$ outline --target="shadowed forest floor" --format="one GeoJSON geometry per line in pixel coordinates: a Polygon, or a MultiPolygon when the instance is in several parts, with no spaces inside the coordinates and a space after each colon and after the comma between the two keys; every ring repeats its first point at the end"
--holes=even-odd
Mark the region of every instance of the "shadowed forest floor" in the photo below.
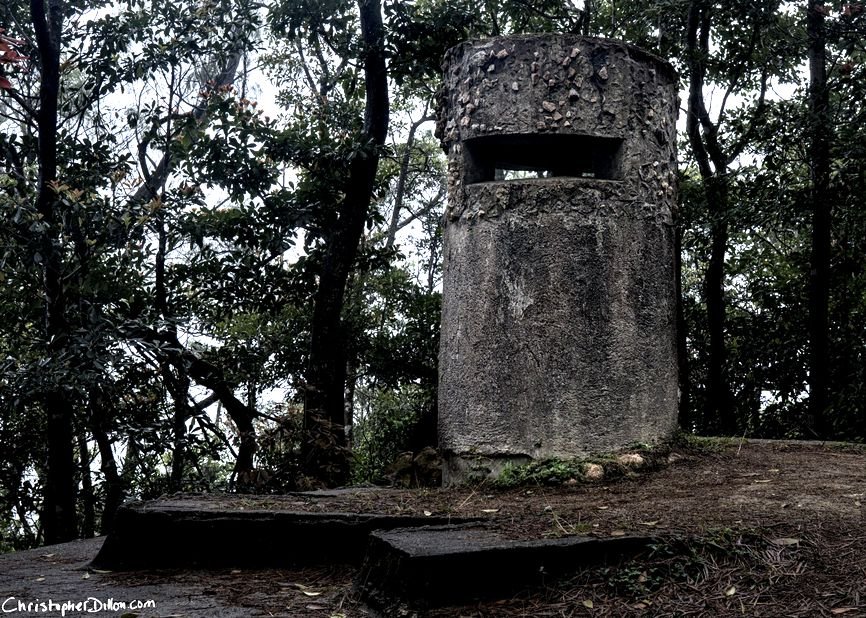
{"type": "MultiPolygon", "coordinates": [[[[793,616],[866,616],[866,449],[854,446],[734,441],[711,450],[674,449],[670,464],[653,471],[632,473],[614,481],[551,487],[537,486],[501,490],[486,486],[428,490],[363,489],[279,497],[211,496],[172,497],[166,501],[197,507],[279,509],[484,517],[513,539],[533,539],[574,534],[608,536],[631,534],[656,536],[660,540],[637,559],[583,570],[535,589],[515,590],[511,598],[436,609],[393,610],[389,615],[514,617],[519,616],[696,616],[708,615],[793,616]]],[[[0,596],[24,600],[153,599],[157,608],[131,612],[127,616],[272,616],[345,618],[376,615],[357,600],[352,588],[355,567],[251,570],[172,570],[118,573],[88,572],[85,566],[98,550],[100,539],[0,556],[0,596]]]]}

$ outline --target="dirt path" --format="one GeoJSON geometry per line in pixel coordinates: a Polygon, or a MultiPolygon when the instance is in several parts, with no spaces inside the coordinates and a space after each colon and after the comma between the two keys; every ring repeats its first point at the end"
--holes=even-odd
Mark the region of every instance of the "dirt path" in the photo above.
{"type": "MultiPolygon", "coordinates": [[[[605,536],[625,533],[654,534],[662,539],[655,549],[634,562],[583,571],[570,580],[553,582],[543,590],[516,591],[512,599],[420,612],[432,616],[794,616],[866,616],[866,451],[859,449],[785,443],[734,444],[715,453],[675,452],[670,466],[607,483],[552,487],[535,486],[503,491],[484,486],[441,490],[366,490],[283,497],[210,497],[174,498],[189,507],[255,508],[483,516],[514,538],[535,538],[575,533],[605,536]]],[[[12,597],[23,602],[82,602],[91,597],[103,604],[99,613],[67,611],[66,616],[271,616],[345,618],[370,615],[353,597],[351,582],[356,570],[350,566],[289,570],[162,571],[123,573],[87,572],[85,563],[97,553],[99,539],[0,556],[0,603],[12,597]],[[108,607],[107,599],[128,603],[126,610],[108,607]],[[152,601],[155,607],[135,609],[131,601],[152,601]]],[[[17,616],[60,616],[60,611],[21,612],[17,616]]]]}

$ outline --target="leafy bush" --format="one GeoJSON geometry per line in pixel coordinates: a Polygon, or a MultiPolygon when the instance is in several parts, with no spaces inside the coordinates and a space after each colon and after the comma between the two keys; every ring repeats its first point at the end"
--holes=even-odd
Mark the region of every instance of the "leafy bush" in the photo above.
{"type": "Polygon", "coordinates": [[[365,389],[356,393],[356,399],[359,403],[353,431],[354,460],[353,481],[357,483],[380,481],[384,476],[385,468],[396,459],[400,453],[406,451],[411,440],[413,430],[426,409],[433,405],[432,396],[427,390],[419,386],[410,384],[393,389],[365,389]]]}

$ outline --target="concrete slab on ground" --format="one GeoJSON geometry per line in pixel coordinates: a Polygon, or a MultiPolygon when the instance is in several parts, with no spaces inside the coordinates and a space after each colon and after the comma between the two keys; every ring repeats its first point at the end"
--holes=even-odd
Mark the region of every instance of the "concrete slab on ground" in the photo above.
{"type": "Polygon", "coordinates": [[[92,563],[95,568],[117,570],[166,568],[275,567],[338,563],[351,564],[361,563],[370,532],[377,530],[463,522],[472,520],[446,517],[414,516],[329,512],[297,512],[274,508],[272,500],[258,505],[254,498],[247,498],[244,508],[217,502],[204,505],[172,500],[128,503],[118,511],[113,530],[92,563]]]}
{"type": "Polygon", "coordinates": [[[392,608],[398,604],[433,607],[460,603],[473,599],[493,598],[525,587],[542,584],[554,577],[576,571],[583,566],[600,564],[634,556],[654,541],[654,537],[632,536],[601,538],[576,536],[528,541],[507,540],[498,530],[474,525],[451,526],[378,531],[371,534],[369,546],[355,586],[364,600],[379,608],[392,608]]]}

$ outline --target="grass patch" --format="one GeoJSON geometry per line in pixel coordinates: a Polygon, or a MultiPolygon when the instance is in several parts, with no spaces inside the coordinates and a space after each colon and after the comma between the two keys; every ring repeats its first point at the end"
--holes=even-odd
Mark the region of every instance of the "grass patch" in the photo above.
{"type": "Polygon", "coordinates": [[[744,441],[741,438],[729,437],[709,437],[699,436],[689,433],[680,430],[674,437],[672,441],[672,446],[689,450],[697,454],[705,454],[720,453],[744,441]]]}
{"type": "Polygon", "coordinates": [[[694,584],[711,579],[716,572],[750,572],[754,570],[762,571],[767,569],[766,547],[772,547],[768,541],[752,530],[738,530],[724,528],[709,530],[702,536],[695,538],[671,538],[652,545],[644,558],[627,562],[615,567],[603,567],[599,573],[611,593],[633,599],[648,598],[665,586],[687,583],[694,584]]]}
{"type": "Polygon", "coordinates": [[[572,481],[581,481],[583,477],[583,471],[584,461],[577,459],[548,459],[535,461],[522,465],[507,464],[498,478],[494,481],[494,485],[501,488],[511,488],[526,485],[559,485],[572,481]]]}
{"type": "Polygon", "coordinates": [[[619,460],[619,454],[605,454],[582,458],[567,459],[555,458],[534,461],[524,464],[507,464],[493,483],[495,487],[506,489],[527,485],[554,486],[587,482],[587,467],[595,463],[603,468],[603,480],[607,482],[634,475],[637,469],[643,472],[658,469],[667,463],[667,458],[671,451],[672,443],[662,443],[654,446],[642,443],[637,443],[623,450],[624,453],[641,455],[642,463],[636,466],[619,460]]]}

